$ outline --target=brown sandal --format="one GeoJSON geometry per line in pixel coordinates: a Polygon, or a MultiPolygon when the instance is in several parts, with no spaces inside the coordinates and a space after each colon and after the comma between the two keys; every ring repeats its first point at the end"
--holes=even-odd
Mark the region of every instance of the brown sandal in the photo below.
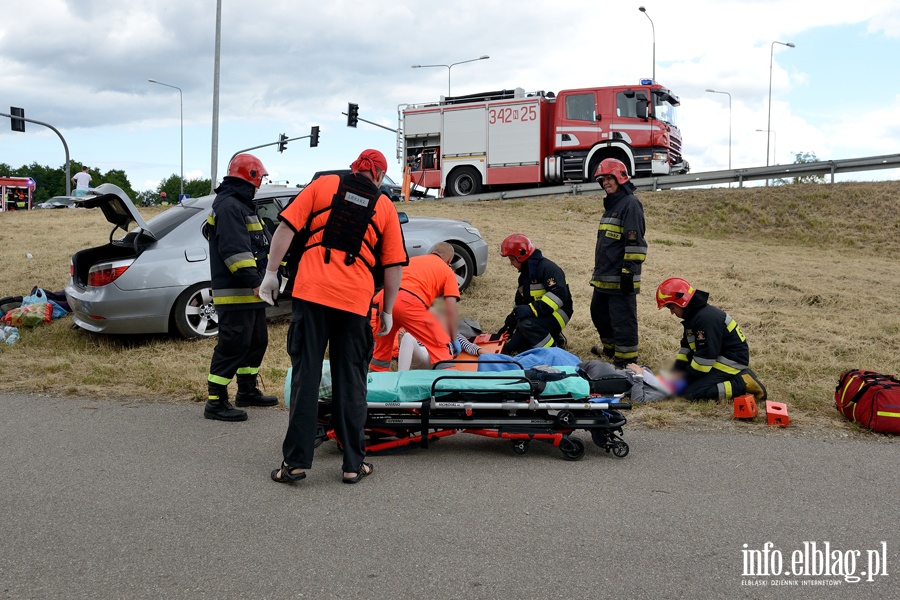
{"type": "Polygon", "coordinates": [[[270,477],[274,481],[287,484],[294,483],[303,479],[306,478],[306,472],[305,470],[299,473],[292,474],[293,471],[300,467],[293,467],[284,462],[283,462],[281,467],[272,471],[270,477]]]}

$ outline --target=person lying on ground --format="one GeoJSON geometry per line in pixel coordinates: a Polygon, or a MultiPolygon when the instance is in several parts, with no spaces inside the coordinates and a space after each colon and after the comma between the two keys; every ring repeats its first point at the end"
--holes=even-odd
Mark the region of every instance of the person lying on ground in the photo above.
{"type": "Polygon", "coordinates": [[[628,364],[625,368],[617,369],[611,364],[598,360],[590,360],[577,365],[579,369],[589,380],[597,380],[607,377],[623,377],[631,383],[631,388],[628,395],[631,402],[635,404],[654,402],[671,398],[683,392],[687,382],[680,373],[664,371],[654,374],[650,368],[633,363],[628,364]]]}
{"type": "Polygon", "coordinates": [[[749,348],[746,337],[737,323],[730,315],[708,303],[709,293],[694,289],[686,280],[679,278],[669,278],[661,283],[657,290],[656,297],[659,310],[665,306],[674,315],[682,320],[684,331],[673,369],[684,374],[687,384],[681,395],[687,400],[729,400],[748,393],[753,395],[758,402],[767,399],[767,390],[749,366],[749,348]]]}

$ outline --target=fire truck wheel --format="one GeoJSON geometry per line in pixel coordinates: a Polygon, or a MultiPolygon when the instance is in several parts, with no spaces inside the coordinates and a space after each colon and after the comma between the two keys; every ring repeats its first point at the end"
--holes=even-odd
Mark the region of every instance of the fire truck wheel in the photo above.
{"type": "Polygon", "coordinates": [[[480,193],[482,186],[480,173],[473,167],[468,166],[464,166],[456,169],[452,172],[449,178],[447,187],[449,196],[466,196],[480,193]]]}

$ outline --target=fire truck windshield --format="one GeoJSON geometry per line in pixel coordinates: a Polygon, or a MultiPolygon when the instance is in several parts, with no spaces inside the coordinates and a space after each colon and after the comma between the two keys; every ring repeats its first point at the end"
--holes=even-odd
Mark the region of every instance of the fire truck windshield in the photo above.
{"type": "Polygon", "coordinates": [[[676,106],[668,101],[663,99],[658,95],[654,93],[654,115],[657,119],[665,122],[678,128],[676,106]]]}

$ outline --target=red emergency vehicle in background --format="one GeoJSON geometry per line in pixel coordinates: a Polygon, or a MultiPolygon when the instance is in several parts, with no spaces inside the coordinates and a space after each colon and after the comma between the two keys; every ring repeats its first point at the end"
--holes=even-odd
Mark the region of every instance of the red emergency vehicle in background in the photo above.
{"type": "Polygon", "coordinates": [[[552,92],[526,92],[521,88],[453,97],[444,97],[437,103],[404,106],[400,111],[398,133],[398,159],[411,168],[412,182],[425,188],[440,188],[444,196],[464,196],[478,193],[493,186],[524,187],[571,182],[591,181],[596,166],[605,158],[618,158],[634,177],[687,173],[689,166],[681,154],[682,140],[676,119],[677,97],[669,90],[650,80],[641,80],[639,85],[590,88],[552,92]]]}
{"type": "Polygon", "coordinates": [[[0,212],[10,210],[30,210],[32,207],[32,200],[35,183],[33,179],[25,177],[0,177],[0,212]]]}

